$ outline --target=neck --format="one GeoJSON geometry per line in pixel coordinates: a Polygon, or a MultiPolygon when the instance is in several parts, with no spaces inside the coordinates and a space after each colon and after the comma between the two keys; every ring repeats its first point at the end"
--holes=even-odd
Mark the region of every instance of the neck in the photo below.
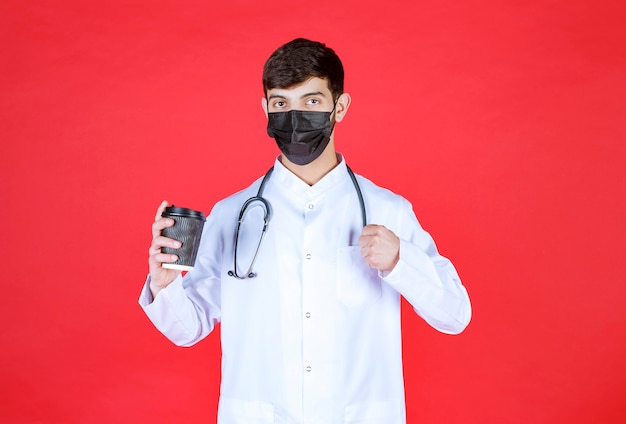
{"type": "Polygon", "coordinates": [[[281,163],[289,170],[304,182],[311,186],[315,184],[339,164],[338,156],[335,151],[332,140],[319,158],[306,165],[298,165],[291,162],[283,155],[280,159],[281,163]]]}

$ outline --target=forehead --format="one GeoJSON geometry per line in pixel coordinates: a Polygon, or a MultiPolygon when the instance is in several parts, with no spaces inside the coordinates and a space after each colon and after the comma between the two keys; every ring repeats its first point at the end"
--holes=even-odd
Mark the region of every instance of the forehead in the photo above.
{"type": "Polygon", "coordinates": [[[327,80],[319,77],[313,77],[301,83],[287,88],[272,88],[267,91],[267,98],[280,97],[291,99],[297,99],[309,95],[313,93],[321,95],[325,97],[332,98],[332,94],[329,88],[327,80]]]}

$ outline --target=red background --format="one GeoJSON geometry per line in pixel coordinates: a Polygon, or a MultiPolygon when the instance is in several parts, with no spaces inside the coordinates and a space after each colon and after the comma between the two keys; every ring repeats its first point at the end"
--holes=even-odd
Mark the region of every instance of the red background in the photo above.
{"type": "Polygon", "coordinates": [[[127,423],[214,422],[219,388],[219,334],[214,334],[191,349],[176,348],[153,328],[136,303],[147,269],[150,223],[162,198],[207,212],[217,200],[247,185],[265,171],[278,153],[274,142],[266,136],[260,76],[264,60],[279,45],[299,35],[324,41],[338,52],[347,70],[346,89],[354,99],[348,116],[337,128],[337,145],[352,168],[411,200],[423,225],[433,234],[441,252],[453,260],[471,296],[474,312],[472,323],[461,336],[445,336],[430,328],[404,305],[403,325],[408,422],[417,423],[626,423],[625,245],[626,17],[621,1],[516,1],[294,2],[132,0],[55,2],[3,0],[0,6],[0,161],[2,290],[1,294],[0,421],[8,423],[127,423]]]}

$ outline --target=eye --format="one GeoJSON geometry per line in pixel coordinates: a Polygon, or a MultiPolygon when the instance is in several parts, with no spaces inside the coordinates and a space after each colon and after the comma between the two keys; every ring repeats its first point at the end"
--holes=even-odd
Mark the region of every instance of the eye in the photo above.
{"type": "Polygon", "coordinates": [[[273,105],[274,108],[284,108],[286,106],[286,102],[281,100],[278,100],[274,102],[273,105]]]}
{"type": "Polygon", "coordinates": [[[308,98],[306,104],[309,105],[318,105],[320,104],[320,100],[316,98],[308,98]]]}

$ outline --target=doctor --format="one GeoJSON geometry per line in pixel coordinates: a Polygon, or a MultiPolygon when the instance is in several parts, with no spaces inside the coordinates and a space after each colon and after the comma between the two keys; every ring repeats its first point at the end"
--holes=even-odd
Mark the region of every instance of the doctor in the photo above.
{"type": "Polygon", "coordinates": [[[153,240],[149,250],[150,274],[138,301],[155,326],[176,345],[191,346],[206,337],[219,322],[221,326],[222,376],[218,415],[218,424],[320,423],[399,424],[406,423],[401,351],[400,300],[403,295],[419,315],[434,328],[446,334],[459,334],[470,322],[471,310],[469,298],[451,262],[438,253],[431,237],[421,228],[408,201],[358,175],[353,182],[344,157],[335,151],[335,125],[345,118],[352,99],[343,90],[343,65],[333,50],[320,43],[298,38],[277,49],[266,62],[263,72],[264,96],[261,104],[268,118],[268,130],[281,151],[263,185],[262,197],[268,201],[271,217],[263,242],[257,252],[265,210],[255,205],[249,208],[238,231],[237,267],[234,263],[237,218],[244,202],[258,194],[262,177],[246,189],[217,203],[206,220],[196,267],[182,278],[179,271],[162,268],[162,263],[175,261],[177,256],[161,253],[161,246],[180,247],[178,241],[162,237],[161,231],[174,222],[160,216],[168,202],[161,203],[152,226],[153,240]],[[359,190],[362,194],[366,223],[361,212],[359,190]],[[250,263],[254,277],[245,279],[250,263]]]}

